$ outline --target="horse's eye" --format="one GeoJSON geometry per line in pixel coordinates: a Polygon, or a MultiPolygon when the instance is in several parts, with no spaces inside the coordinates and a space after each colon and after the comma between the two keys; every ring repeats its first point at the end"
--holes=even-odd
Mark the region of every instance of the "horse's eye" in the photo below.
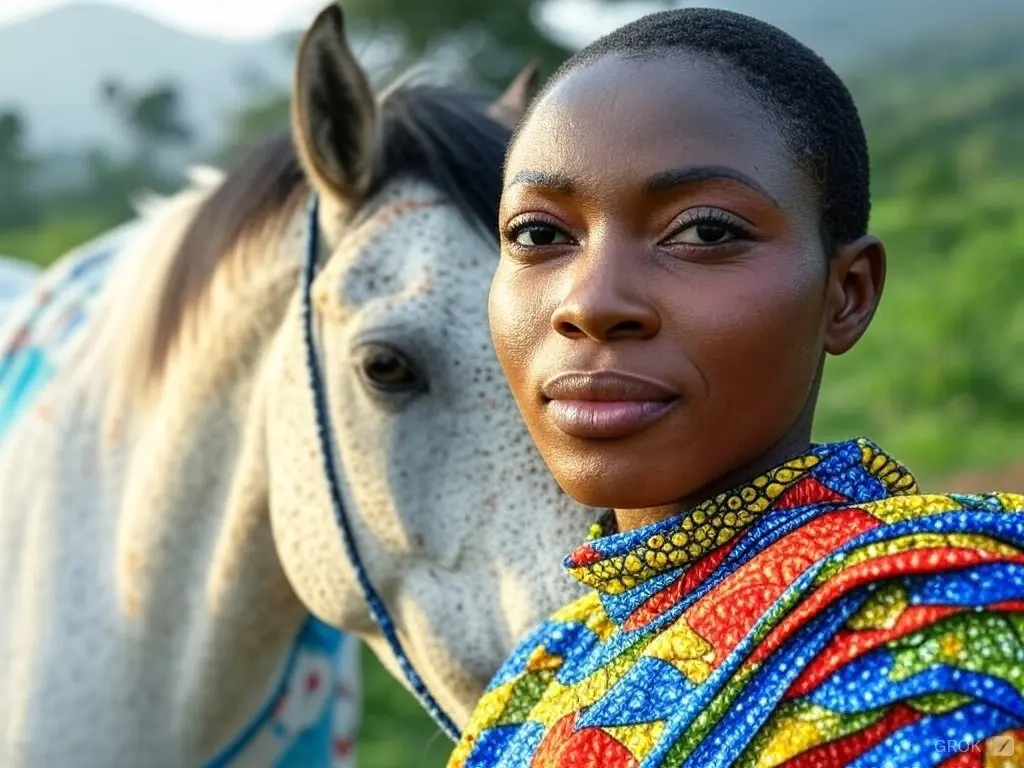
{"type": "Polygon", "coordinates": [[[359,355],[359,365],[361,373],[366,383],[375,389],[387,392],[395,392],[415,390],[421,388],[420,380],[414,368],[406,357],[395,348],[379,344],[364,346],[359,355]]]}

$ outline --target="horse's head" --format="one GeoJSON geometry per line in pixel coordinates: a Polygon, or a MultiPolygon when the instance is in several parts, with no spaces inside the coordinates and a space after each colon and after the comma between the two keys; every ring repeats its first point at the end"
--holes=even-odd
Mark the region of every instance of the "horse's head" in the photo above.
{"type": "MultiPolygon", "coordinates": [[[[320,200],[321,264],[312,291],[320,361],[324,371],[345,502],[370,579],[385,600],[414,666],[443,707],[460,723],[516,640],[544,616],[579,594],[579,588],[560,571],[561,559],[584,535],[596,512],[571,503],[552,481],[525,429],[491,347],[485,303],[498,252],[495,236],[503,157],[512,121],[525,102],[534,73],[529,68],[495,104],[447,89],[402,85],[377,98],[345,39],[342,12],[334,5],[319,16],[300,46],[293,112],[293,135],[303,167],[320,200]]],[[[273,531],[288,578],[306,606],[327,622],[363,635],[394,672],[394,664],[361,598],[327,497],[296,306],[276,353],[280,356],[269,396],[269,438],[273,531]]]]}

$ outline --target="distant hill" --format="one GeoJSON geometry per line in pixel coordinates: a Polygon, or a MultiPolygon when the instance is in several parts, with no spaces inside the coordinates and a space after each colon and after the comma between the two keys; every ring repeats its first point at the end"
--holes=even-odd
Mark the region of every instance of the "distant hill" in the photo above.
{"type": "Polygon", "coordinates": [[[182,86],[190,119],[202,139],[215,139],[225,113],[245,97],[241,81],[245,70],[258,69],[271,83],[284,84],[290,81],[292,62],[284,37],[251,42],[239,42],[197,36],[173,29],[136,12],[98,4],[83,4],[64,7],[0,29],[0,107],[18,106],[28,118],[33,145],[51,150],[67,143],[78,144],[90,139],[117,140],[117,123],[100,101],[99,88],[104,78],[117,75],[128,87],[147,87],[159,79],[169,79],[182,86]]]}
{"type": "MultiPolygon", "coordinates": [[[[134,12],[92,2],[64,7],[0,29],[0,106],[18,106],[29,119],[33,143],[39,149],[67,149],[87,141],[116,141],[120,136],[116,122],[98,98],[101,80],[114,74],[131,87],[144,87],[166,78],[181,85],[190,119],[204,143],[219,139],[226,113],[247,97],[241,81],[246,70],[259,70],[271,84],[285,85],[291,80],[292,60],[284,35],[254,42],[240,42],[188,34],[134,12]]],[[[911,45],[932,37],[953,35],[983,27],[1024,28],[1023,0],[679,0],[694,5],[716,5],[755,15],[778,25],[812,46],[843,72],[850,71],[891,49],[911,45]]],[[[594,8],[589,0],[563,0],[563,12],[554,14],[567,42],[580,45],[642,12],[636,3],[613,3],[594,8]]]]}
{"type": "Polygon", "coordinates": [[[1024,24],[1018,23],[958,35],[947,44],[911,44],[892,54],[874,57],[845,75],[868,132],[875,173],[873,183],[874,194],[901,194],[972,187],[989,177],[1020,178],[1024,172],[1024,44],[1024,24]]]}
{"type": "Polygon", "coordinates": [[[679,4],[699,6],[704,5],[726,8],[756,16],[780,27],[811,47],[838,69],[844,70],[863,64],[864,60],[900,47],[909,46],[931,38],[947,38],[955,34],[969,34],[976,30],[1007,26],[1021,28],[1024,23],[1024,3],[1020,0],[710,0],[688,0],[679,4]]]}

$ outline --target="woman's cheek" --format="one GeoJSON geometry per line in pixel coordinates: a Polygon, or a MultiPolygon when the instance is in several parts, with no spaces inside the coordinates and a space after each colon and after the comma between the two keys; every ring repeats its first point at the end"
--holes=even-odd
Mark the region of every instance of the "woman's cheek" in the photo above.
{"type": "Polygon", "coordinates": [[[536,302],[531,301],[531,283],[522,272],[501,264],[498,269],[492,282],[488,300],[488,313],[491,337],[500,363],[512,386],[521,377],[530,360],[534,347],[538,343],[537,314],[536,302]]]}

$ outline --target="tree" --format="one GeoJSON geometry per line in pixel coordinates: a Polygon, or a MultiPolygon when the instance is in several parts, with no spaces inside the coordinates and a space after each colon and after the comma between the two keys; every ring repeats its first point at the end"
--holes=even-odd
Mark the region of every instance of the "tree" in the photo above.
{"type": "Polygon", "coordinates": [[[435,0],[429,3],[418,0],[346,0],[344,7],[355,34],[371,39],[395,36],[400,40],[402,48],[399,64],[406,65],[421,58],[454,54],[463,61],[471,74],[495,88],[503,88],[530,59],[540,60],[542,75],[549,75],[572,51],[554,40],[542,29],[537,20],[540,3],[535,0],[503,0],[499,2],[482,2],[478,0],[435,0]]]}
{"type": "Polygon", "coordinates": [[[168,82],[159,82],[146,89],[132,91],[116,78],[108,78],[101,85],[101,97],[113,110],[135,141],[136,161],[146,168],[152,169],[159,161],[164,150],[188,146],[193,138],[193,129],[183,115],[183,98],[177,86],[168,82]]]}
{"type": "Polygon", "coordinates": [[[14,110],[0,111],[0,169],[6,170],[23,165],[26,158],[25,140],[26,134],[26,128],[24,119],[20,113],[14,110]]]}
{"type": "Polygon", "coordinates": [[[268,88],[258,97],[253,99],[246,105],[234,112],[230,118],[227,141],[222,150],[217,154],[216,161],[225,167],[231,167],[253,146],[273,133],[287,129],[288,125],[291,96],[288,91],[268,88]]]}
{"type": "Polygon", "coordinates": [[[31,187],[31,175],[34,165],[27,146],[27,123],[19,111],[11,109],[0,110],[0,227],[30,224],[38,210],[31,187]]]}

